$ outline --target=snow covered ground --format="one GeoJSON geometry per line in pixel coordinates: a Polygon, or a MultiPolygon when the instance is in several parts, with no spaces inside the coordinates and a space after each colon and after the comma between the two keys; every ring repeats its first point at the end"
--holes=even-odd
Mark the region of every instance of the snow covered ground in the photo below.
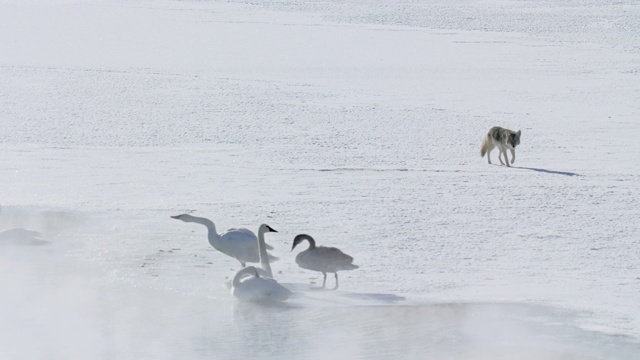
{"type": "Polygon", "coordinates": [[[32,2],[0,1],[0,290],[0,358],[28,359],[111,358],[125,359],[274,358],[636,359],[640,353],[640,194],[640,108],[640,4],[622,1],[413,1],[282,1],[257,2],[179,1],[32,2]],[[280,232],[266,236],[280,260],[272,264],[278,280],[299,294],[283,307],[249,306],[235,302],[222,283],[239,264],[208,246],[205,227],[173,220],[169,216],[187,212],[214,220],[220,229],[268,224],[280,232]],[[342,273],[340,291],[309,291],[322,275],[299,269],[290,250],[294,235],[308,232],[321,244],[337,246],[354,257],[361,269],[342,273]],[[513,169],[489,164],[478,153],[483,135],[495,124],[523,132],[513,169]]]}

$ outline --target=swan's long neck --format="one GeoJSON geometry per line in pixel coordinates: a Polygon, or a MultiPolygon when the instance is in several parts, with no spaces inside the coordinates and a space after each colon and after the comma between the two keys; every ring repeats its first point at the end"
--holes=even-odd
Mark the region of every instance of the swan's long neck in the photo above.
{"type": "Polygon", "coordinates": [[[217,230],[215,224],[210,220],[206,218],[192,216],[189,222],[193,222],[201,224],[207,227],[208,231],[208,239],[212,246],[215,241],[216,243],[218,239],[219,241],[220,236],[217,232],[217,230]]]}
{"type": "Polygon", "coordinates": [[[267,273],[269,277],[273,278],[272,271],[270,265],[264,238],[265,231],[267,230],[261,227],[258,233],[258,246],[261,268],[267,273]]]}
{"type": "Polygon", "coordinates": [[[314,239],[311,236],[307,235],[303,237],[305,238],[304,239],[308,240],[309,244],[309,250],[316,248],[316,244],[314,239]]]}
{"type": "Polygon", "coordinates": [[[240,281],[245,275],[250,274],[254,275],[255,273],[255,268],[252,266],[247,267],[243,268],[236,273],[233,279],[233,281],[232,285],[234,288],[240,286],[241,282],[240,281]]]}

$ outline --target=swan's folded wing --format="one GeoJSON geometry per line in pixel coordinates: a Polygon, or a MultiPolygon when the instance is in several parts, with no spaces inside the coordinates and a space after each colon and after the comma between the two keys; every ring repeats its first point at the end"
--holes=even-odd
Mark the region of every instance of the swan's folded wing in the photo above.
{"type": "MultiPolygon", "coordinates": [[[[226,246],[233,248],[236,254],[241,254],[243,253],[256,254],[253,256],[258,257],[258,241],[253,233],[239,232],[236,231],[232,232],[231,231],[226,233],[221,237],[224,239],[226,246]]],[[[267,245],[267,251],[273,248],[267,245]]],[[[254,261],[259,261],[257,260],[251,260],[254,261]]]]}
{"type": "MultiPolygon", "coordinates": [[[[257,237],[254,232],[248,229],[244,228],[232,228],[227,230],[227,232],[220,235],[232,241],[237,242],[243,242],[243,246],[250,247],[257,246],[257,237]]],[[[265,243],[267,250],[272,250],[273,247],[265,243]]]]}
{"type": "Polygon", "coordinates": [[[272,279],[258,278],[252,277],[243,280],[240,286],[232,290],[235,297],[245,301],[275,301],[277,302],[286,300],[290,296],[291,292],[283,286],[272,279]]]}
{"type": "Polygon", "coordinates": [[[350,263],[353,261],[353,257],[344,253],[340,249],[333,247],[328,247],[320,246],[313,251],[316,252],[318,257],[325,259],[329,261],[340,263],[350,263]]]}
{"type": "Polygon", "coordinates": [[[221,236],[235,234],[243,234],[240,236],[247,236],[252,237],[257,240],[257,238],[256,234],[252,231],[248,229],[244,228],[229,228],[225,233],[221,234],[221,236]]]}

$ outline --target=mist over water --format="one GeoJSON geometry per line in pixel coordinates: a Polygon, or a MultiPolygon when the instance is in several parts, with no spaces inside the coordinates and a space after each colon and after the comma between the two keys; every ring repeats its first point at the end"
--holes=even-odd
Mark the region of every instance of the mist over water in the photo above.
{"type": "Polygon", "coordinates": [[[0,302],[0,317],[7,326],[0,327],[0,353],[7,358],[39,359],[45,356],[51,359],[86,358],[122,358],[153,357],[158,359],[241,358],[267,359],[301,357],[312,359],[325,359],[328,353],[337,358],[386,359],[397,356],[410,359],[429,357],[439,359],[633,359],[640,351],[640,343],[631,338],[583,330],[575,324],[578,313],[540,305],[521,303],[444,303],[417,301],[392,294],[355,292],[347,290],[329,291],[312,290],[308,284],[283,282],[297,293],[288,303],[269,306],[236,302],[216,281],[191,282],[190,286],[205,288],[191,293],[147,286],[131,286],[104,273],[104,269],[91,265],[74,255],[82,245],[73,236],[93,228],[91,219],[85,215],[21,210],[0,221],[5,228],[10,223],[42,227],[42,241],[36,244],[5,236],[0,247],[0,287],[4,290],[0,302]]]}

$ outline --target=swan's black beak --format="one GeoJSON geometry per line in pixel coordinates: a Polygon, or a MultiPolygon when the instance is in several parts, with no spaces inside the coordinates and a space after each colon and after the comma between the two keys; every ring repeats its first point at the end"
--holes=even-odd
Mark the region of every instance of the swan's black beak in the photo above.
{"type": "Polygon", "coordinates": [[[275,233],[279,232],[269,226],[268,227],[269,231],[272,232],[277,232],[275,233]]]}
{"type": "Polygon", "coordinates": [[[174,219],[179,219],[179,215],[174,215],[176,216],[169,216],[174,219]]]}

